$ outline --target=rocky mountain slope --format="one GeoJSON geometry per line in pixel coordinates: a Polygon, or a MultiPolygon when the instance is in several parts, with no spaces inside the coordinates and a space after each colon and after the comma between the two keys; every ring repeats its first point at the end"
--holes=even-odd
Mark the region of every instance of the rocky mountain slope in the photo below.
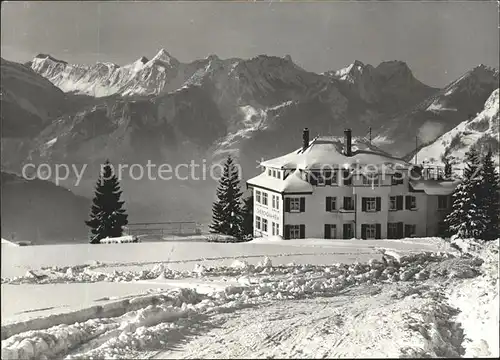
{"type": "Polygon", "coordinates": [[[418,137],[418,146],[421,147],[431,143],[438,137],[456,126],[465,119],[471,119],[482,110],[485,102],[494,90],[498,88],[499,78],[499,70],[482,65],[479,65],[445,87],[434,95],[427,98],[416,106],[397,114],[384,123],[375,141],[382,147],[396,155],[402,156],[415,150],[415,137],[418,137]]]}
{"type": "MultiPolygon", "coordinates": [[[[490,149],[495,153],[494,159],[498,165],[498,155],[500,146],[499,139],[499,128],[500,124],[499,113],[499,88],[493,91],[484,105],[484,109],[473,118],[462,122],[451,130],[440,136],[431,144],[420,149],[416,155],[418,161],[432,164],[443,165],[443,156],[452,159],[456,166],[463,165],[463,161],[465,157],[465,153],[473,146],[479,148],[482,153],[490,149]]],[[[415,162],[415,155],[411,160],[415,162]]]]}

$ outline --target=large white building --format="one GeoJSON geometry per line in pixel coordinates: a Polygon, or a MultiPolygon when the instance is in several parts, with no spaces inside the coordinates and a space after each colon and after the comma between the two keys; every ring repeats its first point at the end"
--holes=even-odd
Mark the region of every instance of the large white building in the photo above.
{"type": "Polygon", "coordinates": [[[434,236],[440,234],[444,228],[443,220],[451,205],[451,195],[457,183],[423,176],[409,163],[393,157],[374,146],[366,139],[352,138],[350,129],[344,130],[344,138],[319,136],[309,141],[309,129],[304,129],[302,147],[288,154],[262,162],[263,173],[247,181],[247,186],[252,188],[254,200],[254,237],[279,235],[286,239],[297,238],[327,238],[338,239],[363,238],[398,238],[416,236],[434,236]]]}

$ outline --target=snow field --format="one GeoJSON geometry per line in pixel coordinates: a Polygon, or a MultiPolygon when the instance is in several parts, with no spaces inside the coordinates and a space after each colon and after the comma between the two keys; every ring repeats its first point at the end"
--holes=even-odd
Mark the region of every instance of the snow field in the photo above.
{"type": "MultiPolygon", "coordinates": [[[[223,276],[237,277],[238,285],[230,284],[225,289],[206,296],[200,294],[195,290],[183,289],[174,296],[170,295],[157,294],[122,300],[101,306],[97,306],[69,314],[55,315],[22,323],[15,323],[2,327],[2,353],[7,358],[14,359],[21,358],[26,359],[50,357],[63,353],[68,354],[81,344],[92,342],[91,349],[82,354],[80,358],[121,358],[133,350],[138,351],[157,343],[158,339],[152,335],[158,333],[158,327],[153,331],[151,327],[158,326],[167,332],[173,328],[176,320],[189,314],[201,314],[220,311],[227,306],[238,307],[257,301],[312,298],[320,296],[332,296],[349,287],[363,284],[388,283],[400,281],[426,280],[432,272],[425,276],[417,276],[426,273],[425,267],[453,257],[446,253],[424,253],[399,256],[384,255],[386,262],[374,258],[365,264],[357,263],[348,265],[336,264],[329,266],[305,265],[273,266],[270,258],[265,258],[256,266],[237,259],[230,267],[206,267],[198,264],[190,275],[199,279],[219,278],[223,276]],[[49,346],[46,339],[56,339],[57,345],[49,346]],[[107,339],[102,343],[96,344],[96,338],[107,339]]],[[[156,267],[152,273],[146,273],[147,277],[165,278],[170,275],[170,270],[161,265],[156,267]]],[[[71,276],[73,268],[66,268],[62,276],[71,276]]],[[[78,270],[84,269],[80,274],[88,268],[80,266],[78,270]]]]}

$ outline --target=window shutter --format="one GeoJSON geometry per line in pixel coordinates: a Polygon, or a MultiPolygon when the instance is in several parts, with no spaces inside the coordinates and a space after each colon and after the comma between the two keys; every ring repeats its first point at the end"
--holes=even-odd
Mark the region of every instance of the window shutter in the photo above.
{"type": "Polygon", "coordinates": [[[343,235],[342,233],[343,239],[347,239],[349,234],[348,235],[349,230],[348,226],[350,225],[348,224],[343,224],[343,235]]]}
{"type": "Polygon", "coordinates": [[[381,237],[381,224],[376,224],[376,239],[380,239],[381,237]]]}
{"type": "Polygon", "coordinates": [[[366,212],[367,206],[366,198],[362,198],[362,211],[365,212],[366,212]]]}
{"type": "Polygon", "coordinates": [[[290,239],[290,225],[285,225],[284,228],[284,235],[285,239],[290,239]]]}
{"type": "Polygon", "coordinates": [[[301,197],[300,200],[300,212],[305,212],[305,197],[301,197]]]}
{"type": "Polygon", "coordinates": [[[381,211],[381,199],[380,197],[376,197],[376,211],[381,211]]]}
{"type": "Polygon", "coordinates": [[[404,237],[406,237],[410,236],[411,226],[409,225],[405,225],[404,237]]]}
{"type": "Polygon", "coordinates": [[[300,226],[300,238],[303,239],[305,238],[305,226],[306,225],[302,224],[300,226]]]}
{"type": "Polygon", "coordinates": [[[311,172],[310,171],[309,176],[310,181],[309,181],[311,185],[317,185],[317,174],[313,172],[311,172]]]}
{"type": "Polygon", "coordinates": [[[367,226],[366,224],[362,224],[361,227],[361,235],[362,239],[366,239],[367,226]]]}
{"type": "Polygon", "coordinates": [[[402,238],[404,237],[403,222],[398,222],[397,225],[397,238],[402,238]]]}
{"type": "Polygon", "coordinates": [[[406,210],[410,209],[411,196],[405,196],[405,209],[408,209],[406,210]]]}
{"type": "Polygon", "coordinates": [[[403,208],[403,196],[397,196],[396,199],[396,209],[398,210],[402,210],[403,208]]]}
{"type": "Polygon", "coordinates": [[[290,212],[290,198],[285,198],[285,212],[290,212]]]}
{"type": "Polygon", "coordinates": [[[326,211],[328,212],[332,210],[331,207],[331,199],[333,198],[329,197],[326,197],[326,211]]]}
{"type": "Polygon", "coordinates": [[[325,173],[324,171],[325,181],[325,185],[331,185],[332,183],[332,172],[330,171],[326,171],[325,173]]]}
{"type": "Polygon", "coordinates": [[[325,239],[330,239],[331,237],[331,228],[329,224],[325,224],[324,227],[324,233],[325,239]]]}

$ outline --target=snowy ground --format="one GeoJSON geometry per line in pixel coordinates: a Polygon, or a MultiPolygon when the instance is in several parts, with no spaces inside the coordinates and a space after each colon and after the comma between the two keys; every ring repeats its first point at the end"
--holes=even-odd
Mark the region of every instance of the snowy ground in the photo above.
{"type": "Polygon", "coordinates": [[[377,240],[319,240],[277,241],[258,239],[246,244],[180,243],[157,243],[15,247],[2,245],[2,358],[142,358],[349,357],[498,355],[498,297],[493,294],[498,294],[498,258],[485,257],[485,262],[476,258],[455,258],[459,254],[437,239],[377,240]],[[480,302],[481,309],[471,306],[480,302]]]}

